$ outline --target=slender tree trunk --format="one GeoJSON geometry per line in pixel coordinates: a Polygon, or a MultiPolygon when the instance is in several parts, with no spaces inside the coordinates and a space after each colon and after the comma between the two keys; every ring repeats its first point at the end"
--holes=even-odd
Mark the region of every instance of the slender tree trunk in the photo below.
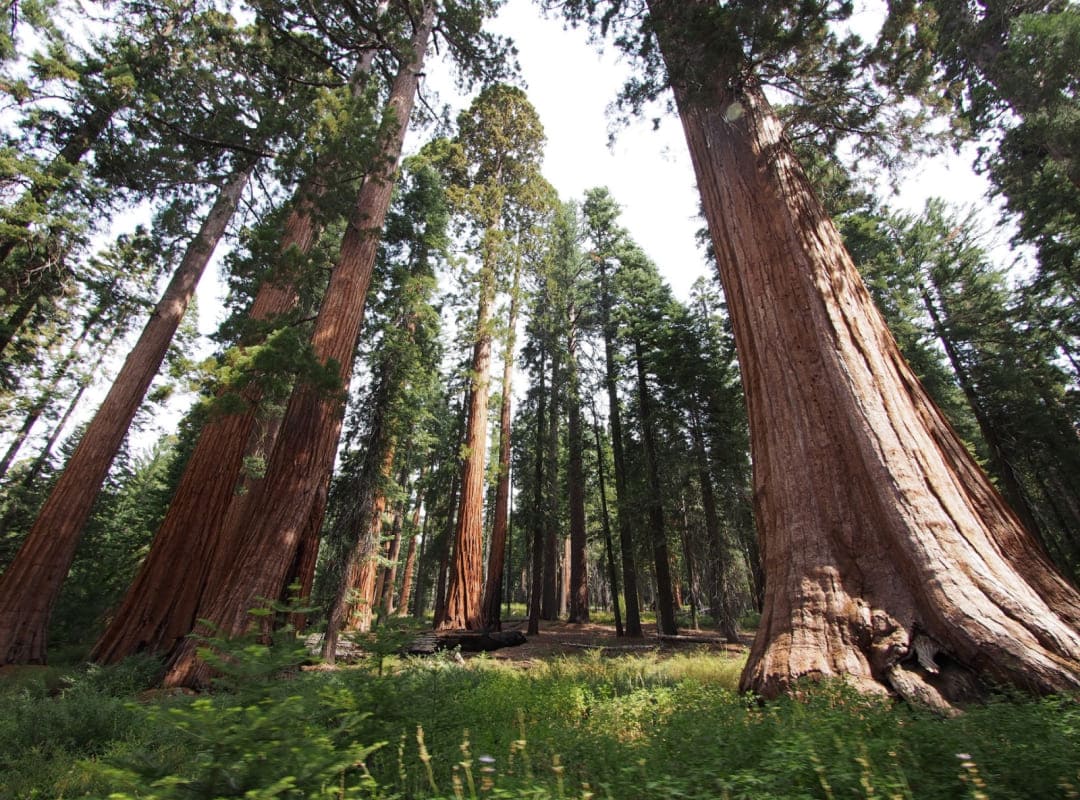
{"type": "Polygon", "coordinates": [[[344,525],[351,529],[354,542],[341,577],[337,594],[328,619],[323,647],[323,659],[333,664],[340,632],[366,632],[371,629],[377,588],[376,577],[379,571],[378,558],[383,545],[382,534],[386,504],[386,494],[382,484],[389,480],[395,456],[395,449],[391,443],[376,435],[367,456],[358,503],[352,513],[346,515],[344,525]]]}
{"type": "MultiPolygon", "coordinates": [[[[415,587],[412,604],[412,616],[417,619],[422,619],[426,608],[427,582],[425,578],[429,570],[424,568],[427,562],[427,551],[429,539],[428,532],[432,514],[430,508],[423,513],[423,520],[420,530],[417,558],[417,569],[415,575],[415,587]]],[[[433,468],[433,474],[437,474],[438,470],[433,468]]]]}
{"type": "Polygon", "coordinates": [[[387,559],[388,563],[383,571],[382,588],[379,601],[383,614],[388,616],[394,612],[393,599],[396,582],[403,530],[405,509],[403,503],[397,505],[391,527],[391,537],[387,559]]]}
{"type": "Polygon", "coordinates": [[[611,591],[611,597],[617,636],[622,637],[624,632],[619,603],[619,586],[612,539],[610,520],[607,503],[603,461],[599,422],[594,408],[592,413],[597,459],[597,466],[603,530],[611,591]]]}
{"type": "MultiPolygon", "coordinates": [[[[259,495],[255,516],[248,521],[246,535],[234,562],[211,571],[198,615],[211,621],[225,635],[240,633],[249,626],[248,610],[258,597],[277,596],[324,477],[332,469],[344,407],[340,397],[306,384],[297,387],[290,398],[259,495]]],[[[392,193],[393,180],[434,20],[434,5],[428,2],[411,40],[411,52],[392,83],[377,144],[380,155],[376,165],[363,180],[312,335],[312,349],[320,362],[338,364],[340,385],[347,387],[381,231],[392,193]]],[[[188,639],[177,648],[165,680],[168,685],[199,685],[209,678],[209,668],[197,658],[195,643],[188,639]]]]}
{"type": "Polygon", "coordinates": [[[695,92],[676,80],[674,88],[731,313],[747,400],[754,465],[755,507],[767,578],[764,615],[742,679],[742,688],[773,696],[803,676],[843,675],[864,690],[879,691],[887,683],[907,696],[945,702],[932,690],[934,650],[974,673],[1040,691],[1074,691],[1080,684],[1080,595],[1059,576],[986,478],[905,363],[832,224],[815,196],[758,84],[734,57],[729,71],[723,58],[702,58],[698,36],[683,15],[706,17],[712,10],[711,0],[648,0],[671,75],[694,75],[695,92]]]}
{"type": "Polygon", "coordinates": [[[541,619],[547,621],[557,619],[559,610],[559,545],[558,524],[559,520],[558,485],[558,443],[560,423],[558,398],[560,370],[560,361],[558,349],[554,348],[551,355],[551,390],[548,402],[547,438],[545,443],[547,464],[545,469],[546,501],[544,508],[545,529],[544,546],[543,590],[541,606],[541,619]]]}
{"type": "Polygon", "coordinates": [[[14,560],[0,579],[0,663],[45,663],[47,625],[52,609],[101,486],[149,386],[156,375],[206,265],[233,214],[253,168],[249,166],[238,171],[224,187],[191,244],[101,406],[95,414],[14,560]]]}
{"type": "Polygon", "coordinates": [[[568,620],[572,623],[587,623],[589,619],[588,548],[586,525],[583,459],[583,441],[578,370],[576,360],[576,342],[572,342],[570,348],[568,407],[568,494],[570,521],[570,535],[569,539],[570,557],[568,581],[569,607],[568,620]]]}
{"type": "MultiPolygon", "coordinates": [[[[492,335],[491,314],[496,292],[495,271],[498,256],[496,231],[492,228],[486,232],[480,279],[480,291],[475,340],[470,370],[472,377],[465,440],[466,455],[462,469],[461,498],[455,537],[445,616],[437,626],[441,629],[460,629],[479,630],[485,627],[482,603],[483,579],[483,502],[492,335]]],[[[502,217],[500,210],[492,212],[495,219],[502,217]]]]}
{"type": "Polygon", "coordinates": [[[610,279],[605,268],[601,262],[602,307],[601,307],[605,357],[605,383],[609,404],[609,421],[611,430],[616,498],[616,511],[619,534],[626,612],[626,636],[640,639],[643,635],[640,618],[636,563],[632,530],[628,508],[629,496],[627,484],[620,411],[617,384],[614,338],[615,327],[611,317],[611,293],[609,285],[610,279]]]}
{"type": "Polygon", "coordinates": [[[737,623],[733,610],[734,606],[730,590],[730,567],[726,537],[722,531],[717,510],[713,485],[700,417],[696,409],[692,409],[690,426],[705,521],[706,535],[711,550],[716,554],[715,565],[717,576],[717,595],[710,599],[714,616],[721,634],[733,644],[739,641],[737,623]]]}
{"type": "MultiPolygon", "coordinates": [[[[408,530],[408,544],[402,577],[402,583],[397,605],[397,617],[406,616],[409,612],[409,600],[412,590],[418,549],[417,540],[417,533],[420,529],[420,521],[424,497],[423,489],[418,488],[411,523],[408,530]]],[[[422,467],[417,482],[417,487],[421,485],[424,472],[422,467]]]]}
{"type": "Polygon", "coordinates": [[[662,487],[660,482],[652,414],[641,343],[634,340],[638,385],[638,397],[647,477],[649,486],[648,509],[649,525],[654,554],[657,593],[658,621],[661,633],[668,635],[677,635],[677,630],[670,564],[670,557],[667,542],[662,501],[662,487]]]}
{"type": "Polygon", "coordinates": [[[529,606],[528,635],[539,635],[539,624],[542,614],[542,596],[545,583],[544,576],[545,510],[544,506],[545,466],[544,444],[546,440],[547,396],[545,385],[545,373],[546,351],[541,347],[538,373],[539,377],[536,420],[535,459],[535,478],[533,504],[533,521],[531,561],[532,570],[529,606]]]}
{"type": "Polygon", "coordinates": [[[1027,529],[1036,536],[1042,547],[1047,547],[1047,535],[1028,501],[1027,494],[1015,472],[996,429],[986,413],[966,367],[948,331],[937,305],[925,285],[919,285],[924,307],[930,317],[934,332],[945,351],[961,389],[970,407],[989,450],[996,471],[1001,478],[1005,495],[1019,518],[1027,529]]]}
{"type": "MultiPolygon", "coordinates": [[[[32,205],[39,205],[46,203],[60,187],[59,181],[72,167],[81,161],[94,143],[104,132],[116,111],[122,106],[118,98],[95,106],[78,127],[57,155],[45,170],[46,180],[36,183],[28,189],[25,196],[32,205]]],[[[16,246],[27,237],[18,233],[11,233],[0,236],[0,266],[6,261],[16,246]]],[[[40,297],[40,281],[23,274],[24,291],[27,295],[40,297]]],[[[17,282],[3,286],[9,298],[17,293],[17,282]]],[[[26,222],[17,226],[29,230],[30,223],[26,222]]]]}
{"type": "MultiPolygon", "coordinates": [[[[61,382],[76,359],[79,355],[79,349],[87,337],[92,321],[88,320],[77,340],[69,346],[68,354],[54,370],[48,386],[43,390],[28,411],[18,432],[0,462],[0,480],[5,476],[20,449],[29,437],[31,431],[39,419],[55,398],[61,382]]],[[[99,313],[94,321],[101,318],[99,313]]]]}
{"type": "MultiPolygon", "coordinates": [[[[438,628],[446,616],[446,605],[451,548],[457,523],[457,517],[461,494],[460,481],[463,467],[455,462],[452,468],[451,484],[447,499],[447,513],[444,529],[440,541],[433,625],[438,628]]],[[[464,436],[465,418],[469,405],[469,391],[467,388],[458,419],[458,428],[455,438],[457,445],[456,450],[459,451],[464,436]]]]}
{"type": "Polygon", "coordinates": [[[515,266],[508,318],[508,333],[504,357],[501,396],[500,417],[499,462],[487,574],[482,611],[484,622],[491,630],[501,630],[500,597],[506,557],[509,512],[511,439],[511,411],[517,316],[521,270],[521,259],[519,255],[515,266]]]}
{"type": "Polygon", "coordinates": [[[120,337],[119,330],[114,330],[103,344],[95,360],[77,382],[76,389],[59,420],[55,423],[44,445],[23,478],[24,483],[28,485],[34,481],[47,463],[57,442],[79,406],[83,396],[93,381],[93,377],[99,374],[115,343],[120,337]]]}

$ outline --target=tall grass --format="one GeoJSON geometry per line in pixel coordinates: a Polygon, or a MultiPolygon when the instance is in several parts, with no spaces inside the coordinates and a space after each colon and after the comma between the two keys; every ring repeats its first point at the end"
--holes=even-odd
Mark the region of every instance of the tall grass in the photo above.
{"type": "Polygon", "coordinates": [[[359,797],[380,798],[460,797],[731,798],[1030,798],[1075,796],[1080,783],[1080,710],[1071,699],[1002,696],[955,719],[943,720],[884,699],[861,697],[839,682],[811,687],[800,696],[763,705],[734,691],[741,662],[711,654],[609,658],[593,653],[554,659],[522,670],[480,657],[461,664],[449,657],[399,661],[380,675],[374,666],[293,674],[289,679],[255,679],[200,698],[169,695],[134,702],[134,685],[148,673],[144,666],[84,673],[51,694],[44,688],[0,684],[0,797],[263,798],[359,797]]]}

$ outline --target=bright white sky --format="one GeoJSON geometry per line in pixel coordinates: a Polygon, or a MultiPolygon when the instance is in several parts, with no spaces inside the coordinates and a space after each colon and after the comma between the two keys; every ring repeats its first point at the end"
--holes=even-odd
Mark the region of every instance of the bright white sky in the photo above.
{"type": "MultiPolygon", "coordinates": [[[[515,40],[528,95],[541,117],[548,139],[543,172],[564,200],[581,199],[586,188],[605,185],[623,208],[622,224],[656,263],[678,297],[685,299],[693,282],[707,269],[694,237],[704,223],[697,217],[699,198],[681,126],[676,117],[665,117],[656,131],[651,120],[639,120],[619,132],[613,149],[608,146],[609,121],[605,113],[632,67],[609,44],[602,55],[589,43],[584,30],[564,30],[561,18],[545,18],[532,0],[508,0],[491,28],[515,40]]],[[[939,196],[956,205],[986,205],[986,183],[972,172],[969,158],[950,154],[913,167],[890,204],[902,209],[920,212],[928,196],[939,196]]],[[[876,0],[865,0],[857,5],[854,25],[872,30],[878,16],[876,0]]],[[[456,101],[434,69],[429,69],[429,84],[441,92],[441,100],[463,108],[467,100],[456,101]]]]}

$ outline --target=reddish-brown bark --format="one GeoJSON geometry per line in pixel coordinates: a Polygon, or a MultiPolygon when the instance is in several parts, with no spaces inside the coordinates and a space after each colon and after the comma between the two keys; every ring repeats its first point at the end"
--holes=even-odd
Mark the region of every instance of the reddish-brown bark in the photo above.
{"type": "Polygon", "coordinates": [[[403,532],[404,516],[404,507],[399,504],[395,511],[391,528],[391,538],[388,544],[387,563],[383,570],[381,590],[377,595],[382,612],[387,615],[391,614],[394,610],[393,597],[396,581],[403,532]]]}
{"type": "MultiPolygon", "coordinates": [[[[225,534],[242,530],[241,523],[247,519],[249,503],[261,479],[241,474],[245,458],[255,452],[265,455],[271,448],[281,419],[274,413],[260,425],[262,390],[251,383],[239,392],[245,411],[213,417],[204,426],[150,550],[105,632],[95,646],[90,658],[101,663],[113,663],[139,651],[168,652],[191,631],[209,569],[216,559],[230,559],[231,550],[239,546],[238,538],[225,534]]],[[[295,202],[283,226],[278,267],[310,252],[322,229],[320,204],[340,167],[334,156],[318,157],[309,177],[295,190],[295,202]]],[[[296,276],[280,268],[262,282],[247,316],[254,323],[265,323],[292,313],[299,303],[296,276]]],[[[322,511],[313,511],[304,539],[301,585],[310,591],[318,548],[318,536],[322,511]]],[[[355,99],[362,96],[375,54],[374,48],[361,54],[350,85],[350,95],[355,99]]],[[[385,12],[385,3],[380,4],[378,14],[385,12]]]]}
{"type": "Polygon", "coordinates": [[[511,442],[511,422],[513,379],[513,366],[515,354],[517,315],[521,268],[520,256],[515,266],[508,318],[508,334],[504,356],[500,411],[499,465],[493,514],[486,583],[484,588],[482,616],[488,628],[501,631],[501,591],[505,566],[509,512],[511,442]]]}
{"type": "MultiPolygon", "coordinates": [[[[402,573],[402,581],[396,609],[397,616],[406,616],[409,612],[409,600],[412,590],[417,554],[417,532],[420,527],[420,520],[423,504],[423,491],[419,490],[417,495],[408,533],[408,546],[402,573]]],[[[423,480],[423,469],[421,469],[420,475],[417,480],[418,485],[423,480]]]]}
{"type": "Polygon", "coordinates": [[[334,603],[329,614],[323,646],[323,658],[330,664],[335,662],[337,642],[341,632],[365,632],[370,630],[376,589],[376,577],[386,500],[382,485],[389,478],[395,455],[394,442],[380,435],[386,431],[376,430],[362,471],[360,491],[355,507],[346,517],[345,526],[353,531],[354,542],[341,577],[334,603]]]}
{"type": "MultiPolygon", "coordinates": [[[[198,615],[211,621],[225,635],[240,633],[248,627],[248,611],[259,597],[278,597],[324,478],[332,469],[344,408],[342,398],[305,384],[297,387],[289,401],[251,518],[247,521],[244,541],[233,561],[212,570],[198,615]]],[[[311,340],[314,353],[321,362],[336,364],[342,387],[348,384],[381,231],[392,192],[394,176],[434,19],[434,5],[427,2],[412,38],[412,54],[401,67],[392,84],[379,137],[379,161],[364,178],[342,242],[339,257],[317,318],[311,340]]],[[[166,676],[167,685],[194,685],[206,682],[210,669],[197,658],[193,641],[187,640],[178,647],[166,676]]]]}
{"type": "Polygon", "coordinates": [[[904,361],[828,217],[815,196],[759,86],[750,75],[714,68],[705,75],[691,66],[702,62],[693,34],[678,27],[685,0],[649,0],[672,75],[695,75],[695,92],[676,82],[675,92],[732,317],[751,427],[756,516],[766,574],[765,609],[742,681],[743,688],[773,696],[799,678],[841,675],[868,691],[890,685],[902,694],[943,700],[927,685],[935,679],[934,652],[969,672],[1039,691],[1075,690],[1080,684],[1080,595],[1059,576],[989,482],[904,361]]]}
{"type": "MultiPolygon", "coordinates": [[[[191,632],[208,571],[216,559],[229,559],[223,547],[235,546],[236,542],[222,544],[222,536],[242,513],[257,481],[248,481],[244,495],[237,495],[244,460],[258,423],[261,390],[250,384],[240,394],[247,408],[242,412],[210,418],[202,429],[173,498],[145,560],[90,655],[98,663],[113,663],[140,651],[167,652],[191,632]]],[[[287,216],[281,246],[281,253],[309,253],[318,233],[313,195],[301,191],[297,207],[287,216]]],[[[262,323],[288,313],[295,308],[299,298],[292,281],[264,280],[248,313],[251,320],[262,323]]],[[[307,188],[320,192],[315,184],[307,188]]]]}
{"type": "Polygon", "coordinates": [[[157,373],[212,252],[223,235],[253,169],[250,165],[238,171],[225,185],[181,261],[140,336],[42,508],[23,545],[0,580],[0,663],[45,663],[46,652],[46,630],[49,617],[100,488],[150,384],[157,373]]]}
{"type": "Polygon", "coordinates": [[[495,280],[492,247],[488,246],[482,271],[476,335],[471,364],[472,379],[465,433],[466,454],[462,468],[461,493],[444,617],[438,624],[438,629],[461,629],[478,630],[484,627],[482,607],[483,573],[483,508],[488,406],[492,337],[491,325],[491,310],[495,297],[495,280]]]}

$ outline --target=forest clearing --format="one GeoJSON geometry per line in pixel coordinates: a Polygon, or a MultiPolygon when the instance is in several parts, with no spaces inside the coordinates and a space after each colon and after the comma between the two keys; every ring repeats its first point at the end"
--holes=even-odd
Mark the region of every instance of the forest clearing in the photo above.
{"type": "MultiPolygon", "coordinates": [[[[5,791],[28,797],[958,797],[1078,796],[1080,666],[1080,111],[1080,8],[1073,2],[560,0],[24,0],[0,8],[0,749],[5,791]],[[582,161],[572,189],[553,183],[549,136],[520,58],[538,15],[559,25],[567,47],[610,48],[623,66],[606,115],[615,141],[625,126],[678,123],[698,208],[696,236],[659,221],[674,197],[655,190],[656,218],[632,216],[582,161]],[[960,208],[929,195],[918,213],[895,209],[889,190],[920,157],[969,152],[990,193],[960,208]],[[215,270],[224,296],[205,350],[194,348],[197,287],[215,270]],[[673,288],[686,266],[644,248],[664,237],[694,240],[707,273],[673,288]],[[469,655],[437,644],[509,646],[469,655]]],[[[529,69],[547,71],[563,40],[549,40],[529,69]]],[[[607,133],[569,125],[571,140],[607,133]]]]}

